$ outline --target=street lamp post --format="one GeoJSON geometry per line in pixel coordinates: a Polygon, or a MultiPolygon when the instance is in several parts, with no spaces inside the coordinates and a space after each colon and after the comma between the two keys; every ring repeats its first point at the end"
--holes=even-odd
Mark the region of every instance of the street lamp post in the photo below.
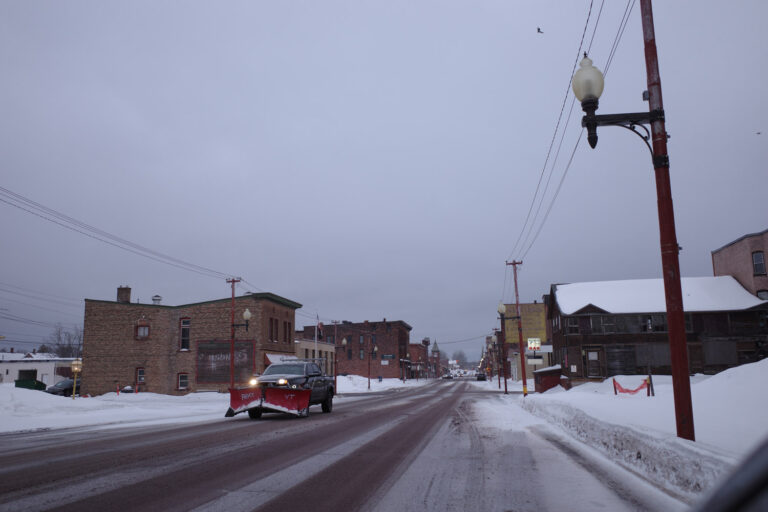
{"type": "Polygon", "coordinates": [[[74,376],[73,390],[72,399],[75,400],[75,395],[77,388],[77,381],[78,373],[80,373],[82,369],[82,360],[78,358],[71,361],[71,370],[74,376]]]}
{"type": "Polygon", "coordinates": [[[500,300],[497,310],[500,316],[501,328],[500,338],[502,350],[502,361],[504,376],[504,393],[508,395],[507,382],[507,375],[506,371],[507,363],[507,348],[505,328],[505,315],[506,309],[504,304],[500,300]]]}
{"type": "Polygon", "coordinates": [[[241,278],[233,278],[231,279],[227,279],[227,283],[230,283],[232,288],[231,307],[230,351],[230,389],[234,389],[234,385],[235,379],[234,375],[235,357],[235,330],[239,327],[245,327],[245,330],[248,331],[249,325],[249,321],[252,316],[251,312],[247,309],[244,311],[243,316],[244,324],[235,324],[235,287],[236,283],[240,282],[241,278]]]}
{"type": "Polygon", "coordinates": [[[371,360],[373,356],[377,353],[377,346],[373,345],[372,349],[369,351],[368,364],[368,390],[371,390],[370,386],[371,366],[371,360]]]}
{"type": "Polygon", "coordinates": [[[595,115],[604,84],[603,74],[592,65],[592,61],[585,56],[572,81],[573,90],[585,113],[581,123],[588,130],[588,142],[593,149],[597,143],[597,126],[613,125],[627,128],[641,137],[651,152],[655,173],[656,181],[661,253],[669,336],[674,400],[678,437],[695,441],[694,424],[690,387],[687,347],[678,255],[679,249],[676,236],[670,180],[666,133],[651,0],[640,0],[647,76],[649,112],[622,114],[595,115]],[[645,131],[645,136],[634,130],[638,126],[645,131]],[[650,124],[652,130],[649,134],[645,124],[650,124]],[[647,141],[652,138],[652,147],[647,141]]]}
{"type": "MultiPolygon", "coordinates": [[[[338,394],[337,378],[338,374],[337,352],[338,346],[335,346],[334,355],[334,388],[338,394]]],[[[344,337],[341,342],[341,348],[345,349],[347,343],[347,339],[348,338],[344,337]]]]}

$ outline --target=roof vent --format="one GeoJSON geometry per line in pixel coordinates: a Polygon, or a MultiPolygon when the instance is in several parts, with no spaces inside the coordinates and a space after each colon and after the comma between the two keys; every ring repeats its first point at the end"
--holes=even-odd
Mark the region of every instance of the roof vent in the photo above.
{"type": "Polygon", "coordinates": [[[160,305],[162,300],[162,297],[159,295],[155,295],[152,297],[152,301],[154,305],[160,305]]]}

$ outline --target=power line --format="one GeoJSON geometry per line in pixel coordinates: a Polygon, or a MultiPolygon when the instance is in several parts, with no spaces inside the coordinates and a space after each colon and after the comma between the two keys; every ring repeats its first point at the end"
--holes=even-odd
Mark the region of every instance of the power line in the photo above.
{"type": "Polygon", "coordinates": [[[0,186],[0,201],[16,208],[27,212],[65,228],[134,254],[185,270],[191,271],[202,275],[224,279],[230,275],[175,258],[132,242],[80,221],[0,186]]]}
{"type": "MultiPolygon", "coordinates": [[[[528,225],[530,217],[537,199],[543,178],[547,168],[551,154],[560,126],[567,101],[570,91],[572,77],[575,71],[580,56],[592,11],[593,1],[591,0],[590,3],[587,17],[577,52],[577,56],[570,74],[564,97],[562,102],[561,109],[551,141],[544,162],[533,198],[520,233],[507,260],[511,260],[521,241],[528,225]]],[[[542,202],[547,189],[542,194],[541,200],[542,202]]]]}

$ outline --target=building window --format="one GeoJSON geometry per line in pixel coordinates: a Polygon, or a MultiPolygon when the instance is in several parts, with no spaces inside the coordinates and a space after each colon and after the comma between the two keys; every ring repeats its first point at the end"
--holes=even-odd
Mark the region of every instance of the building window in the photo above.
{"type": "Polygon", "coordinates": [[[753,265],[754,275],[766,275],[766,268],[764,254],[761,250],[756,252],[752,253],[752,257],[753,265]]]}
{"type": "Polygon", "coordinates": [[[371,336],[371,340],[372,344],[376,344],[376,335],[374,334],[372,335],[371,336]]]}
{"type": "Polygon", "coordinates": [[[135,339],[140,340],[144,340],[149,338],[150,328],[149,324],[145,323],[138,323],[135,328],[135,339]]]}
{"type": "Polygon", "coordinates": [[[136,367],[135,377],[135,381],[136,385],[140,385],[145,384],[145,369],[142,367],[138,367],[137,369],[136,367]]]}
{"type": "Polygon", "coordinates": [[[373,351],[372,349],[371,354],[372,359],[377,359],[377,351],[373,351]]]}
{"type": "Polygon", "coordinates": [[[186,373],[179,373],[178,376],[178,389],[180,390],[184,390],[188,389],[188,374],[186,373]]]}
{"type": "Polygon", "coordinates": [[[567,334],[579,334],[579,325],[578,318],[576,317],[567,317],[567,334]]]}
{"type": "Polygon", "coordinates": [[[180,320],[180,350],[187,351],[190,349],[190,330],[191,320],[188,318],[184,318],[180,320]]]}
{"type": "Polygon", "coordinates": [[[362,345],[364,342],[364,335],[360,335],[359,338],[359,343],[362,345]]]}
{"type": "Polygon", "coordinates": [[[348,360],[351,360],[352,358],[352,351],[353,350],[349,349],[347,351],[347,356],[348,360]]]}
{"type": "Polygon", "coordinates": [[[360,360],[364,360],[365,358],[365,350],[361,348],[359,352],[359,356],[360,360]]]}
{"type": "Polygon", "coordinates": [[[757,297],[763,300],[768,300],[768,290],[758,290],[757,293],[757,297]]]}
{"type": "Polygon", "coordinates": [[[327,336],[327,340],[326,341],[331,344],[335,344],[335,339],[333,335],[329,335],[331,336],[327,336]]]}

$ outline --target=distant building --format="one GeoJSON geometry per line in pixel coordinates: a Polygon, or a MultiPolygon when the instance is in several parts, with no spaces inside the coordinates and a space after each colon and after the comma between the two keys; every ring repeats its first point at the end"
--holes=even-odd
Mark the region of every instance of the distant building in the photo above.
{"type": "Polygon", "coordinates": [[[324,340],[319,340],[315,346],[314,338],[310,339],[300,337],[305,333],[300,330],[295,340],[295,353],[296,357],[304,359],[319,359],[318,364],[327,375],[334,375],[334,371],[335,345],[330,341],[324,340]]]}
{"type": "Polygon", "coordinates": [[[63,380],[72,376],[71,365],[74,358],[60,358],[54,354],[33,352],[29,353],[0,353],[0,383],[13,383],[17,380],[36,380],[42,382],[47,386],[51,386],[63,380]]]}
{"type": "MultiPolygon", "coordinates": [[[[555,363],[562,365],[564,375],[574,378],[602,378],[618,374],[671,373],[671,367],[663,279],[636,280],[576,283],[552,285],[547,320],[551,325],[555,363]]],[[[744,363],[753,362],[768,356],[768,303],[749,294],[732,276],[683,278],[682,285],[690,372],[713,373],[744,363]]]]}
{"type": "Polygon", "coordinates": [[[768,280],[766,256],[768,252],[768,230],[758,233],[748,234],[712,252],[713,275],[718,276],[730,275],[734,277],[742,286],[752,294],[764,300],[768,300],[768,280]]]}
{"type": "MultiPolygon", "coordinates": [[[[368,322],[356,323],[345,321],[336,324],[323,326],[321,339],[334,344],[337,351],[338,374],[349,374],[367,376],[369,366],[371,377],[396,378],[405,378],[410,372],[410,361],[408,353],[411,326],[403,321],[389,321],[385,319],[380,322],[368,322]]],[[[305,339],[315,339],[315,325],[305,327],[296,334],[305,339]]]]}
{"type": "MultiPolygon", "coordinates": [[[[119,287],[116,302],[86,299],[83,339],[83,393],[102,394],[127,386],[144,391],[167,394],[184,394],[191,391],[208,390],[226,391],[230,380],[231,298],[221,299],[178,306],[161,305],[159,295],[152,304],[130,303],[130,287],[119,287]]],[[[261,373],[269,363],[268,354],[283,354],[295,357],[294,339],[295,311],[301,304],[270,293],[256,293],[235,298],[235,324],[244,324],[243,313],[247,308],[252,314],[248,329],[239,326],[235,331],[235,383],[244,383],[255,373],[261,373]]]]}

